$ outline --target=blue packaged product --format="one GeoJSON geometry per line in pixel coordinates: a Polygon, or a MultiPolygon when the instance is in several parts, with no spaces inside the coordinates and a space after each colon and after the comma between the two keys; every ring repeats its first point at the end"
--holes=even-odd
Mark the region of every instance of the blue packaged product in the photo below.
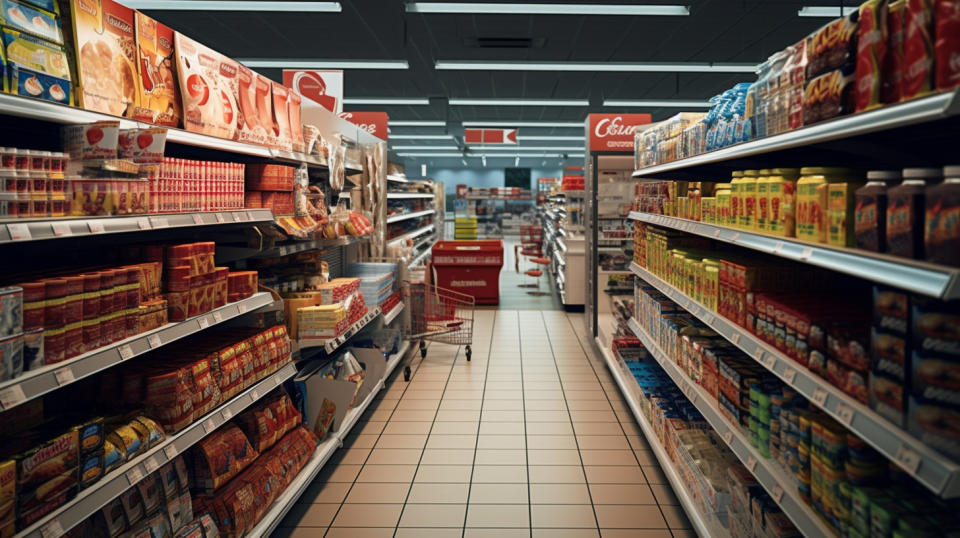
{"type": "Polygon", "coordinates": [[[62,46],[64,42],[59,20],[55,12],[38,8],[16,0],[0,0],[0,24],[27,33],[62,46]]]}
{"type": "Polygon", "coordinates": [[[11,28],[2,27],[2,36],[6,69],[7,91],[17,95],[32,97],[65,104],[72,104],[72,89],[68,59],[63,49],[32,35],[21,32],[11,28]]]}

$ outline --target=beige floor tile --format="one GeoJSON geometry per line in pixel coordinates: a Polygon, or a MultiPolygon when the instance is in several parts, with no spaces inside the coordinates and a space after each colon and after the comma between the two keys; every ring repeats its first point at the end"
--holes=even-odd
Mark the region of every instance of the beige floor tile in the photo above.
{"type": "Polygon", "coordinates": [[[421,435],[430,433],[432,424],[432,422],[423,421],[425,422],[389,422],[383,431],[383,435],[421,435]]]}
{"type": "MultiPolygon", "coordinates": [[[[412,486],[407,502],[418,504],[466,504],[468,500],[468,495],[470,487],[470,483],[425,483],[415,482],[412,486]]],[[[460,523],[462,526],[462,519],[460,523]]]]}
{"type": "Polygon", "coordinates": [[[600,538],[599,530],[595,528],[590,529],[588,528],[561,529],[547,528],[542,529],[538,528],[532,528],[532,538],[600,538]]]}
{"type": "Polygon", "coordinates": [[[484,391],[475,389],[473,390],[446,390],[443,395],[443,399],[448,400],[480,400],[484,399],[484,391]]]}
{"type": "Polygon", "coordinates": [[[344,451],[338,451],[331,460],[331,463],[340,464],[363,465],[366,461],[371,449],[367,448],[362,448],[352,447],[344,451]]]}
{"type": "Polygon", "coordinates": [[[337,465],[323,468],[319,474],[316,480],[321,483],[328,482],[354,482],[362,467],[361,465],[337,465]]]}
{"type": "Polygon", "coordinates": [[[645,478],[639,466],[584,466],[587,477],[587,481],[592,484],[643,484],[647,483],[645,478]]]}
{"type": "Polygon", "coordinates": [[[483,402],[483,411],[515,411],[524,409],[524,401],[521,399],[505,399],[493,400],[485,399],[483,402]]]}
{"type": "Polygon", "coordinates": [[[527,461],[527,452],[523,449],[478,449],[475,456],[474,465],[526,465],[527,461]]]}
{"type": "Polygon", "coordinates": [[[651,484],[650,487],[658,503],[662,505],[678,505],[680,504],[671,486],[667,485],[651,484]]]}
{"type": "Polygon", "coordinates": [[[484,409],[481,416],[481,420],[485,422],[524,422],[524,415],[522,410],[492,410],[484,409]]]}
{"type": "Polygon", "coordinates": [[[404,482],[408,483],[412,482],[414,474],[417,468],[417,465],[370,465],[364,467],[357,478],[357,482],[378,482],[389,483],[387,482],[400,483],[404,482]]]}
{"type": "Polygon", "coordinates": [[[475,448],[477,441],[477,435],[441,435],[431,434],[427,441],[426,447],[432,449],[466,449],[475,448]]]}
{"type": "Polygon", "coordinates": [[[664,505],[660,507],[669,527],[672,529],[692,529],[692,526],[684,511],[681,507],[677,506],[664,505]]]}
{"type": "Polygon", "coordinates": [[[344,499],[349,491],[352,483],[346,482],[322,482],[314,481],[304,492],[297,503],[313,503],[317,504],[328,503],[341,503],[344,499]]]}
{"type": "Polygon", "coordinates": [[[488,390],[483,395],[483,400],[522,400],[523,396],[522,390],[488,390]]]}
{"type": "Polygon", "coordinates": [[[531,465],[529,468],[530,482],[543,484],[564,483],[585,483],[584,472],[582,466],[561,466],[539,465],[531,465]]]}
{"type": "MultiPolygon", "coordinates": [[[[438,413],[433,410],[401,410],[397,409],[394,413],[391,419],[391,423],[402,422],[432,422],[438,413]]],[[[442,409],[440,412],[444,412],[442,409]]]]}
{"type": "Polygon", "coordinates": [[[602,538],[683,538],[676,534],[671,534],[670,530],[648,529],[600,529],[602,538]]]}
{"type": "Polygon", "coordinates": [[[662,529],[667,528],[666,522],[661,514],[658,506],[654,505],[596,505],[595,509],[600,528],[605,529],[623,528],[630,529],[662,529]]]}
{"type": "Polygon", "coordinates": [[[395,529],[391,527],[381,528],[345,527],[331,527],[324,538],[391,538],[395,529]]]}
{"type": "Polygon", "coordinates": [[[467,511],[467,527],[520,528],[529,528],[529,507],[525,504],[470,504],[467,511]]]}
{"type": "Polygon", "coordinates": [[[441,388],[437,390],[426,390],[411,388],[403,393],[402,401],[417,400],[429,400],[434,401],[439,400],[444,397],[444,390],[441,388]]]}
{"type": "Polygon", "coordinates": [[[370,421],[366,422],[358,422],[354,428],[358,434],[369,434],[373,435],[380,434],[386,426],[387,422],[381,421],[370,421]]]}
{"type": "Polygon", "coordinates": [[[526,433],[525,424],[521,422],[481,422],[479,430],[480,435],[523,435],[526,433]]]}
{"type": "Polygon", "coordinates": [[[669,484],[668,480],[659,465],[648,465],[642,466],[643,472],[649,484],[669,484]]]}
{"type": "Polygon", "coordinates": [[[559,390],[528,390],[524,389],[524,400],[565,400],[563,391],[559,390]]]}
{"type": "Polygon", "coordinates": [[[577,439],[573,436],[531,436],[528,440],[528,448],[532,450],[537,450],[544,449],[549,450],[553,449],[574,450],[578,448],[577,443],[577,439]]]}
{"type": "Polygon", "coordinates": [[[430,432],[432,436],[441,435],[467,435],[476,436],[479,428],[479,423],[473,422],[438,422],[433,424],[432,430],[430,432]]]}
{"type": "Polygon", "coordinates": [[[468,483],[470,479],[472,466],[468,465],[432,465],[430,466],[422,466],[417,470],[415,482],[427,483],[468,483]]]}
{"type": "Polygon", "coordinates": [[[365,420],[372,421],[389,421],[391,416],[393,412],[393,408],[383,408],[379,407],[375,409],[371,412],[368,412],[364,417],[365,420]]]}
{"type": "Polygon", "coordinates": [[[403,506],[402,504],[343,504],[332,526],[343,527],[387,527],[396,526],[403,506]]]}
{"type": "Polygon", "coordinates": [[[404,508],[399,525],[401,527],[457,527],[463,525],[466,511],[466,504],[407,504],[404,508]]]}
{"type": "Polygon", "coordinates": [[[421,435],[382,435],[376,444],[374,448],[401,448],[405,449],[418,448],[423,448],[427,440],[427,434],[421,435]]]}
{"type": "Polygon", "coordinates": [[[660,465],[653,451],[649,450],[634,450],[634,453],[638,461],[642,465],[660,465]]]}
{"type": "Polygon", "coordinates": [[[361,483],[359,482],[354,484],[346,498],[346,502],[351,504],[366,503],[389,503],[393,504],[405,502],[410,488],[408,483],[361,483]]]}
{"type": "Polygon", "coordinates": [[[580,450],[584,465],[593,466],[615,465],[626,466],[637,465],[637,461],[633,451],[627,450],[580,450]]]}
{"type": "MultiPolygon", "coordinates": [[[[589,491],[586,484],[542,484],[532,483],[530,486],[530,500],[531,504],[582,504],[591,505],[589,491]]],[[[541,526],[534,521],[532,525],[541,526]]]]}
{"type": "Polygon", "coordinates": [[[373,450],[366,462],[367,465],[415,465],[419,463],[422,453],[422,449],[387,449],[379,448],[373,450]]]}
{"type": "Polygon", "coordinates": [[[690,529],[671,529],[672,534],[674,538],[697,538],[696,532],[690,529]]]}
{"type": "Polygon", "coordinates": [[[297,503],[291,509],[288,515],[283,521],[283,523],[289,523],[298,527],[310,527],[324,529],[330,525],[340,507],[339,503],[310,504],[308,503],[297,503]]]}
{"type": "Polygon", "coordinates": [[[423,453],[420,464],[421,466],[444,465],[469,465],[473,462],[475,451],[472,449],[425,449],[423,453]]]}
{"type": "Polygon", "coordinates": [[[531,465],[581,465],[580,453],[576,450],[550,450],[534,449],[528,451],[529,460],[531,465]]]}
{"type": "Polygon", "coordinates": [[[440,410],[437,411],[435,420],[439,422],[450,421],[480,421],[481,410],[440,410]]]}
{"type": "Polygon", "coordinates": [[[527,422],[559,422],[570,423],[570,416],[568,412],[564,410],[526,410],[525,414],[527,422]]]}
{"type": "Polygon", "coordinates": [[[650,486],[644,484],[589,484],[593,503],[597,505],[604,504],[626,505],[627,504],[657,504],[650,486]]]}
{"type": "Polygon", "coordinates": [[[534,411],[558,411],[567,412],[567,405],[564,399],[547,400],[533,399],[527,399],[525,402],[524,407],[527,412],[534,411]]]}
{"type": "Polygon", "coordinates": [[[464,538],[530,538],[530,532],[529,528],[513,528],[509,529],[503,528],[476,528],[468,527],[464,529],[464,538]]]}
{"type": "Polygon", "coordinates": [[[570,422],[533,422],[528,419],[527,426],[526,424],[527,435],[573,435],[573,429],[570,422]]]}
{"type": "Polygon", "coordinates": [[[442,400],[439,409],[442,411],[447,410],[480,410],[483,404],[483,400],[442,400]]]}
{"type": "Polygon", "coordinates": [[[649,450],[651,449],[645,437],[641,435],[637,436],[626,436],[629,442],[631,447],[636,450],[649,450]]]}
{"type": "Polygon", "coordinates": [[[576,423],[587,422],[618,422],[617,416],[612,410],[577,410],[570,412],[571,419],[576,423]]]}
{"type": "Polygon", "coordinates": [[[565,390],[564,393],[566,401],[577,400],[599,400],[606,401],[607,397],[602,391],[596,390],[565,390]]]}
{"type": "Polygon", "coordinates": [[[434,410],[438,409],[440,401],[439,399],[431,400],[403,399],[397,407],[397,410],[434,410]]]}
{"type": "Polygon", "coordinates": [[[628,450],[630,447],[626,437],[622,435],[613,435],[609,436],[599,435],[581,435],[578,431],[577,436],[577,442],[581,450],[628,450]]]}
{"type": "Polygon", "coordinates": [[[624,435],[620,423],[616,422],[579,422],[574,425],[577,436],[609,436],[624,435]]]}
{"type": "Polygon", "coordinates": [[[568,505],[562,505],[552,504],[542,505],[530,504],[531,516],[531,526],[538,528],[591,528],[596,529],[597,525],[592,506],[588,504],[568,505]]]}
{"type": "Polygon", "coordinates": [[[528,485],[525,483],[479,483],[475,482],[470,485],[470,504],[521,504],[526,505],[528,502],[528,485]]]}
{"type": "Polygon", "coordinates": [[[462,538],[463,528],[415,528],[417,527],[406,528],[402,527],[397,529],[396,534],[392,538],[462,538]]]}
{"type": "Polygon", "coordinates": [[[491,466],[477,466],[473,468],[472,481],[474,484],[481,483],[526,483],[528,479],[526,466],[519,466],[490,465],[491,466]]]}

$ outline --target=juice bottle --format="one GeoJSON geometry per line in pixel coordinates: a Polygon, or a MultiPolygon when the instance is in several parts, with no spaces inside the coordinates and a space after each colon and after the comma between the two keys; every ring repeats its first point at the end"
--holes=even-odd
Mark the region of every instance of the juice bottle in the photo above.
{"type": "Polygon", "coordinates": [[[743,177],[744,171],[732,171],[730,207],[729,220],[729,226],[736,228],[740,227],[740,217],[742,213],[743,201],[743,197],[742,190],[744,181],[743,177]]]}
{"type": "Polygon", "coordinates": [[[925,244],[926,259],[932,262],[954,266],[960,266],[960,166],[948,166],[943,169],[944,183],[928,188],[926,193],[925,244]]]}
{"type": "Polygon", "coordinates": [[[701,182],[695,182],[690,184],[687,195],[688,197],[688,218],[696,221],[700,221],[702,217],[702,210],[701,205],[702,195],[701,182]]]}
{"type": "Polygon", "coordinates": [[[769,192],[770,180],[770,170],[766,169],[761,169],[758,173],[756,192],[756,207],[755,230],[764,233],[769,233],[770,229],[769,225],[770,217],[769,192]]]}
{"type": "Polygon", "coordinates": [[[749,230],[753,230],[756,216],[756,196],[758,172],[755,170],[745,170],[742,175],[740,192],[742,200],[742,211],[738,222],[741,229],[749,230]]]}
{"type": "Polygon", "coordinates": [[[767,191],[769,214],[767,232],[778,236],[791,237],[795,236],[796,194],[796,182],[799,175],[799,169],[778,168],[770,170],[767,180],[767,191]]]}
{"type": "Polygon", "coordinates": [[[715,186],[715,192],[717,211],[716,221],[715,224],[723,226],[730,226],[729,217],[731,210],[731,183],[720,183],[715,186]]]}
{"type": "Polygon", "coordinates": [[[888,190],[887,228],[887,252],[894,255],[917,259],[924,259],[924,234],[925,190],[927,185],[938,182],[942,175],[941,168],[909,168],[903,170],[903,183],[888,190]]]}
{"type": "Polygon", "coordinates": [[[828,188],[829,183],[842,183],[850,174],[849,170],[841,168],[811,167],[803,167],[797,185],[796,237],[802,240],[821,243],[826,243],[828,224],[827,220],[828,188]]]}
{"type": "Polygon", "coordinates": [[[851,247],[855,245],[854,221],[854,209],[855,191],[863,184],[852,177],[849,181],[828,184],[828,195],[827,218],[828,234],[827,241],[829,245],[844,247],[851,247]]]}
{"type": "Polygon", "coordinates": [[[855,232],[857,248],[878,252],[886,251],[886,222],[888,191],[889,185],[899,181],[901,177],[900,171],[892,171],[876,170],[867,172],[867,184],[855,192],[855,232]]]}

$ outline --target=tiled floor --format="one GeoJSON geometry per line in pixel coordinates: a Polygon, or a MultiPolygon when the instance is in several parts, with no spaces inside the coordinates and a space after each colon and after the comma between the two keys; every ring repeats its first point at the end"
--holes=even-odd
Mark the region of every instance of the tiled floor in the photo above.
{"type": "Polygon", "coordinates": [[[396,374],[338,452],[276,531],[276,536],[377,537],[626,537],[649,538],[695,536],[602,360],[596,357],[584,334],[582,316],[556,311],[477,310],[472,362],[466,362],[461,348],[438,344],[431,345],[426,360],[414,363],[415,373],[409,384],[396,374]]]}
{"type": "Polygon", "coordinates": [[[548,268],[538,266],[528,261],[526,257],[522,257],[519,273],[516,269],[514,250],[514,245],[520,241],[518,237],[506,237],[504,241],[504,263],[500,276],[500,303],[497,308],[501,310],[560,310],[563,306],[560,300],[548,268]],[[543,271],[543,275],[538,278],[527,276],[524,272],[531,269],[539,269],[543,271]],[[539,288],[531,287],[537,284],[539,279],[539,288]]]}

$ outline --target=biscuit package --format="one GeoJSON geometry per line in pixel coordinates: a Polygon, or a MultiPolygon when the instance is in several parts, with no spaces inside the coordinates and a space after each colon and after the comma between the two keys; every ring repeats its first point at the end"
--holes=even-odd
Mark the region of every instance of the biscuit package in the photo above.
{"type": "Polygon", "coordinates": [[[184,128],[189,131],[229,139],[235,139],[237,127],[237,106],[234,88],[237,84],[238,64],[233,60],[175,31],[174,39],[177,64],[176,69],[183,99],[184,128]]]}
{"type": "Polygon", "coordinates": [[[173,127],[179,127],[182,115],[180,91],[175,71],[174,56],[173,30],[139,12],[135,12],[137,56],[137,74],[138,105],[134,109],[133,116],[135,120],[173,127]]]}

